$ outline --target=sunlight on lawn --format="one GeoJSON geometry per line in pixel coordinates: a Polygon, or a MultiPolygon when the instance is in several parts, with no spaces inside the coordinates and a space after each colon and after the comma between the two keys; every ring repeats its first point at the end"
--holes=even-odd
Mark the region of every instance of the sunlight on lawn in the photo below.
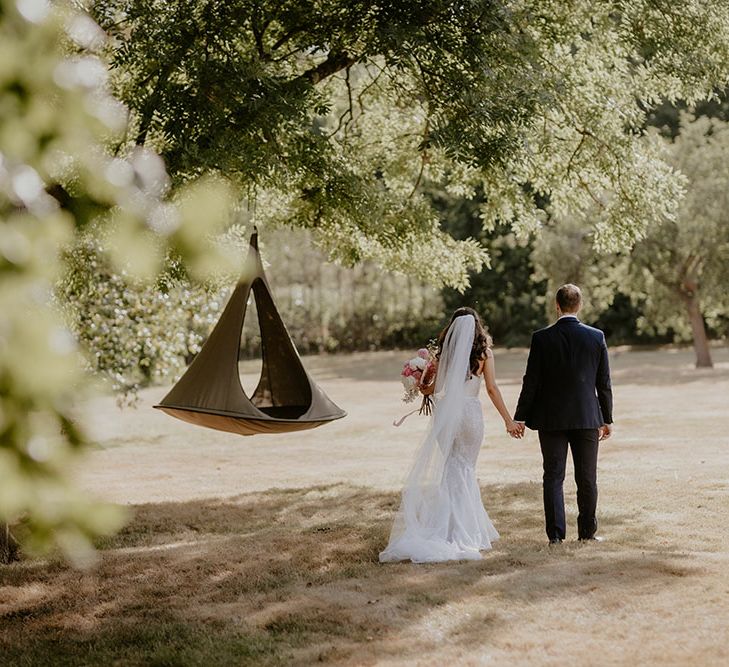
{"type": "MultiPolygon", "coordinates": [[[[338,664],[559,664],[579,659],[582,664],[723,664],[729,657],[724,639],[729,611],[729,579],[725,543],[729,505],[729,454],[725,400],[729,386],[728,354],[718,349],[715,372],[691,372],[682,353],[647,352],[614,354],[618,432],[603,448],[600,467],[600,532],[609,539],[598,546],[574,542],[574,484],[567,482],[569,535],[563,547],[548,547],[544,537],[536,437],[519,444],[508,441],[487,406],[487,435],[479,466],[484,502],[503,538],[482,561],[433,565],[377,564],[399,499],[396,490],[423,422],[394,430],[382,416],[398,411],[398,382],[387,375],[399,355],[388,353],[312,360],[313,373],[329,392],[354,404],[350,419],[315,432],[271,439],[243,439],[189,427],[146,410],[115,412],[108,397],[94,404],[100,445],[77,475],[87,487],[120,502],[131,502],[134,518],[121,533],[98,543],[103,557],[97,569],[82,573],[57,562],[23,562],[0,570],[0,647],[5,665],[63,664],[338,664]]],[[[523,351],[496,356],[505,393],[512,401],[523,364],[523,351]]]]}

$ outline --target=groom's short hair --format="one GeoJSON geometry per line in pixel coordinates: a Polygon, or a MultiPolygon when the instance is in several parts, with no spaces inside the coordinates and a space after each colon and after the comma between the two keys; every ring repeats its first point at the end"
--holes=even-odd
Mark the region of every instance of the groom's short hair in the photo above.
{"type": "Polygon", "coordinates": [[[582,296],[580,288],[573,284],[565,284],[558,289],[556,295],[556,300],[559,307],[562,312],[572,313],[578,311],[582,302],[582,296]]]}

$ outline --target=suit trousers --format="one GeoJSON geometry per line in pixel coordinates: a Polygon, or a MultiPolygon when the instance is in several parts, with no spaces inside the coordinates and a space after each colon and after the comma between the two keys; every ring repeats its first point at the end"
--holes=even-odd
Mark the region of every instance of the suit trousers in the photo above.
{"type": "Polygon", "coordinates": [[[578,510],[578,538],[583,539],[593,538],[597,529],[596,511],[598,494],[597,483],[598,429],[574,429],[576,430],[538,431],[543,460],[543,494],[547,537],[551,539],[565,539],[566,531],[563,484],[565,475],[568,445],[571,450],[574,463],[578,510]]]}

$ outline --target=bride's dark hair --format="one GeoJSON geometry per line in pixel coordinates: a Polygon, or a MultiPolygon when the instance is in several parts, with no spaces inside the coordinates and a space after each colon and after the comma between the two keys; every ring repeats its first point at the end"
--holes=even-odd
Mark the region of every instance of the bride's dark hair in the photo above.
{"type": "Polygon", "coordinates": [[[477,373],[482,359],[486,357],[488,349],[492,347],[493,343],[492,339],[488,332],[488,328],[483,324],[477,312],[473,309],[469,307],[460,307],[454,311],[449,323],[441,332],[438,338],[438,351],[436,355],[439,359],[445,338],[450,327],[456,318],[469,315],[473,317],[475,321],[475,329],[473,345],[470,356],[470,367],[471,373],[477,373]]]}

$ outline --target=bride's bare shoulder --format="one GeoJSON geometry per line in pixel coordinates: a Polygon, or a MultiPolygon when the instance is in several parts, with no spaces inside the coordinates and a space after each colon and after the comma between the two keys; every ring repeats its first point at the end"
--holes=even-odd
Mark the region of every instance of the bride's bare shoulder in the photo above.
{"type": "Polygon", "coordinates": [[[479,370],[478,374],[486,379],[487,373],[487,367],[488,361],[493,359],[493,354],[490,348],[487,348],[479,363],[479,370]]]}

